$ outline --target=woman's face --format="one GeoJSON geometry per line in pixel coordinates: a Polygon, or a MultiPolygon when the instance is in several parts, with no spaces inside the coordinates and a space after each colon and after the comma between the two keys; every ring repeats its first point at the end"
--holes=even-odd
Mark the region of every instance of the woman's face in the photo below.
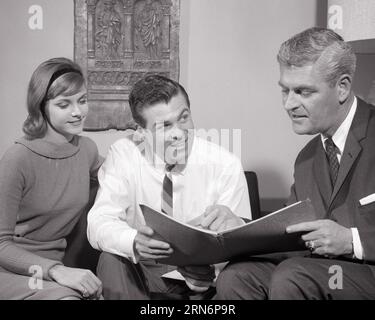
{"type": "Polygon", "coordinates": [[[48,126],[49,126],[48,130],[52,130],[66,138],[69,142],[73,137],[73,136],[81,133],[83,129],[83,123],[88,111],[87,98],[87,91],[85,86],[82,86],[79,92],[73,95],[69,96],[60,95],[47,101],[46,108],[46,115],[49,121],[48,126]]]}

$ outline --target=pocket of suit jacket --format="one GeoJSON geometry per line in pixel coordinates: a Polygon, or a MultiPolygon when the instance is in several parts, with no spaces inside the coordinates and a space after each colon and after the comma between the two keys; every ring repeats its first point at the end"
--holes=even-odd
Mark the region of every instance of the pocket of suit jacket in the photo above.
{"type": "Polygon", "coordinates": [[[374,193],[360,199],[359,202],[359,207],[360,213],[373,212],[375,212],[375,193],[374,193]]]}

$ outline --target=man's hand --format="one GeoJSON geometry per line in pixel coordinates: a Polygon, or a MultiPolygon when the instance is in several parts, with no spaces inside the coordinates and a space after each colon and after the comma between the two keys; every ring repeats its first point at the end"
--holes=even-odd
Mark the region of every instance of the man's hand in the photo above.
{"type": "Polygon", "coordinates": [[[203,292],[207,290],[212,284],[215,277],[215,268],[210,265],[206,265],[202,266],[190,266],[178,267],[177,269],[185,279],[186,284],[192,291],[199,292],[203,292]]]}
{"type": "Polygon", "coordinates": [[[191,224],[197,226],[214,231],[220,232],[237,226],[243,225],[244,221],[239,217],[234,214],[228,207],[221,205],[214,205],[207,207],[206,211],[199,217],[193,220],[191,224]]]}
{"type": "Polygon", "coordinates": [[[303,232],[309,232],[301,236],[303,241],[305,241],[307,247],[315,254],[322,255],[327,257],[344,255],[353,253],[352,242],[352,234],[350,228],[346,228],[331,220],[316,220],[316,221],[301,223],[293,225],[287,227],[286,232],[288,233],[303,232]]]}
{"type": "Polygon", "coordinates": [[[138,230],[137,234],[134,240],[134,248],[137,254],[138,254],[142,257],[149,259],[156,259],[167,258],[172,254],[173,250],[168,243],[151,238],[155,232],[150,228],[146,226],[141,226],[138,230]]]}

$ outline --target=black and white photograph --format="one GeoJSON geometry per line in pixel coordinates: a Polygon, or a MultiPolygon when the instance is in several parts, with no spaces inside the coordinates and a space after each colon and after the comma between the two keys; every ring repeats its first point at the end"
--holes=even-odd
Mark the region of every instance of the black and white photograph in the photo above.
{"type": "Polygon", "coordinates": [[[0,216],[0,300],[126,300],[134,319],[157,317],[174,319],[209,316],[235,320],[251,308],[251,301],[270,300],[375,300],[375,0],[0,0],[0,7],[0,216]]]}

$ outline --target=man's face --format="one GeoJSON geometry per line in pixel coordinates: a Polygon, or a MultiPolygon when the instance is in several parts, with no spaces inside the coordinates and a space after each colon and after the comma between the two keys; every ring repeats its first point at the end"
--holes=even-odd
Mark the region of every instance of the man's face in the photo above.
{"type": "Polygon", "coordinates": [[[318,72],[316,64],[299,67],[280,65],[280,79],[279,84],[282,89],[282,99],[284,107],[292,121],[293,130],[298,134],[314,134],[321,133],[329,136],[333,135],[339,125],[338,115],[340,103],[337,85],[330,87],[323,77],[321,73],[318,72]]]}
{"type": "Polygon", "coordinates": [[[191,116],[190,110],[184,97],[180,92],[167,103],[167,104],[163,102],[157,103],[147,108],[143,111],[143,117],[146,123],[145,129],[152,133],[153,139],[156,144],[153,148],[160,158],[169,164],[185,164],[189,154],[193,139],[192,129],[194,129],[194,125],[191,116]]]}

